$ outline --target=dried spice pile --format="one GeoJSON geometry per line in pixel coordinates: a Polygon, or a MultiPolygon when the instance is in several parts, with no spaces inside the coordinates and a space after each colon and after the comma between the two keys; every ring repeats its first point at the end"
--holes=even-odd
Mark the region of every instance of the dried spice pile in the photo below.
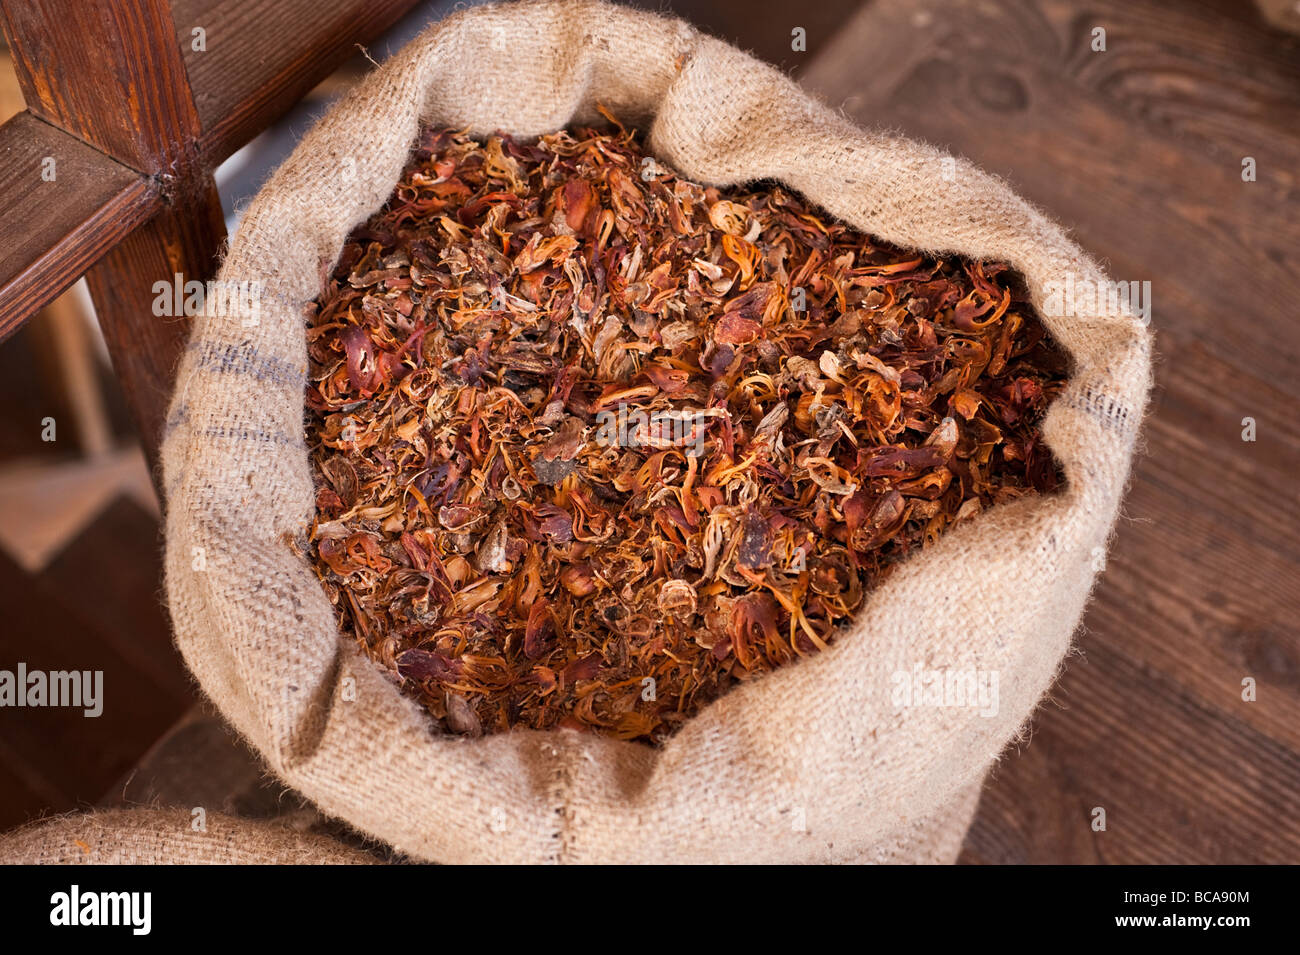
{"type": "Polygon", "coordinates": [[[656,742],[736,682],[823,649],[895,563],[987,506],[1056,486],[1061,478],[1036,426],[1064,382],[1067,358],[1048,338],[1006,266],[911,254],[854,232],[778,185],[721,191],[684,180],[642,154],[636,136],[616,125],[563,131],[528,144],[497,135],[482,143],[450,130],[427,130],[389,204],[352,235],[309,320],[308,440],[319,493],[310,554],[343,627],[451,732],[475,735],[514,727],[588,727],[622,738],[656,742]]]}

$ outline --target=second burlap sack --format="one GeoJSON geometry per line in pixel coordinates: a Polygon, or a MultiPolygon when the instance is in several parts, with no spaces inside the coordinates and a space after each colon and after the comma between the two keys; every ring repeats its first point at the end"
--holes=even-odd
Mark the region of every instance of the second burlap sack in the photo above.
{"type": "Polygon", "coordinates": [[[191,810],[179,808],[140,808],[75,813],[46,818],[0,835],[0,865],[346,865],[375,864],[377,858],[324,836],[297,832],[272,822],[244,820],[217,813],[207,813],[200,828],[191,810]]]}
{"type": "Polygon", "coordinates": [[[167,588],[179,646],[203,689],[281,778],[335,816],[417,858],[449,862],[807,862],[821,860],[952,861],[988,766],[1020,731],[1057,672],[1101,563],[1129,470],[1151,373],[1149,332],[1128,312],[1044,320],[1073,358],[1072,380],[1045,417],[1044,436],[1067,474],[1065,491],[989,510],[907,561],[866,602],[857,619],[824,653],[744,685],[707,707],[661,749],[571,732],[518,731],[474,740],[438,735],[423,711],[340,636],[331,608],[307,561],[291,545],[311,524],[315,496],[304,438],[305,305],[315,297],[348,232],[380,207],[398,179],[422,121],[530,137],[595,117],[597,103],[648,132],[649,151],[683,176],[715,185],[776,178],[861,230],[901,246],[1008,262],[1024,275],[1041,311],[1049,282],[1105,280],[1101,272],[1059,229],[1001,183],[926,146],[858,129],[771,68],[679,21],[599,3],[578,1],[471,8],[429,28],[325,116],[249,205],[218,278],[260,290],[258,314],[199,317],[178,377],[163,452],[167,501],[167,588]],[[995,714],[968,707],[895,705],[897,673],[975,671],[998,675],[995,714]]]}

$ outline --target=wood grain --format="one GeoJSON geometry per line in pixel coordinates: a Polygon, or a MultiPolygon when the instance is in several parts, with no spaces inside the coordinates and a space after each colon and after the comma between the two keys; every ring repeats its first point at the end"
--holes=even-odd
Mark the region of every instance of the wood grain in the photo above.
{"type": "MultiPolygon", "coordinates": [[[[160,593],[161,555],[157,515],[124,498],[106,509],[40,573],[29,574],[7,555],[0,557],[0,605],[6,609],[0,631],[0,668],[12,670],[20,659],[34,669],[57,669],[62,665],[103,668],[106,714],[94,720],[68,709],[35,711],[0,707],[0,830],[8,829],[40,814],[86,807],[102,796],[194,699],[193,685],[174,647],[160,593]],[[129,697],[141,698],[128,715],[110,712],[115,705],[129,697]]],[[[77,437],[56,400],[58,389],[43,375],[34,333],[48,320],[41,315],[0,349],[0,466],[8,468],[21,459],[55,469],[78,458],[77,437]],[[57,416],[59,441],[41,441],[43,417],[57,416]]],[[[126,412],[103,366],[96,370],[109,402],[114,445],[132,440],[126,412]]]]}
{"type": "Polygon", "coordinates": [[[142,321],[144,293],[179,270],[186,279],[210,279],[224,235],[210,170],[286,111],[340,63],[415,6],[415,1],[269,0],[177,0],[0,0],[0,19],[13,52],[15,69],[32,114],[0,129],[0,340],[64,290],[127,234],[133,239],[90,277],[98,313],[133,410],[152,457],[184,325],[142,321]],[[65,162],[58,184],[42,184],[39,161],[50,154],[65,162]],[[206,31],[201,50],[192,33],[197,26],[206,31]],[[164,214],[157,224],[139,229],[153,214],[164,214]]]}
{"type": "Polygon", "coordinates": [[[740,47],[798,78],[832,43],[843,25],[861,7],[861,0],[819,0],[815,3],[798,3],[787,0],[637,0],[619,0],[652,11],[686,18],[695,27],[740,47]],[[802,49],[795,50],[795,29],[802,30],[802,49]]]}
{"type": "Polygon", "coordinates": [[[1076,657],[1034,721],[1032,740],[1008,753],[988,784],[963,857],[970,862],[1249,863],[1300,860],[1300,555],[1297,521],[1300,428],[1291,410],[1300,391],[1294,305],[1300,298],[1300,219],[1295,215],[1300,154],[1300,61],[1295,40],[1266,28],[1241,4],[1017,0],[987,5],[945,0],[924,7],[888,0],[867,5],[802,77],[805,85],[865,125],[890,127],[971,158],[1063,222],[1115,278],[1151,282],[1159,359],[1145,442],[1105,574],[1083,621],[1076,657]],[[1259,181],[1243,183],[1241,160],[1255,157],[1259,181]],[[1091,831],[1093,808],[1107,809],[1107,831],[1091,831]],[[1242,441],[1243,417],[1257,420],[1258,441],[1242,441]],[[1242,679],[1258,681],[1258,701],[1242,701],[1242,679]],[[1106,29],[1106,51],[1090,49],[1096,27],[1106,29]]]}
{"type": "Polygon", "coordinates": [[[189,89],[167,0],[0,0],[0,9],[17,76],[29,110],[137,170],[165,177],[183,177],[186,154],[192,154],[201,128],[189,89]]]}
{"type": "Polygon", "coordinates": [[[0,125],[0,341],[32,315],[59,295],[113,246],[153,214],[162,205],[155,183],[72,137],[25,112],[0,125]],[[42,176],[45,159],[53,159],[54,180],[46,181],[42,176]]]}
{"type": "Polygon", "coordinates": [[[162,281],[174,286],[176,276],[205,283],[214,276],[225,232],[219,197],[210,176],[205,176],[206,188],[187,187],[187,194],[172,201],[164,211],[122,240],[86,277],[113,364],[158,485],[157,458],[167,406],[173,387],[176,367],[189,336],[191,318],[155,315],[155,282],[162,281]]]}
{"type": "Polygon", "coordinates": [[[200,147],[207,163],[213,167],[282,115],[362,46],[378,37],[417,4],[418,0],[177,0],[172,4],[176,41],[183,55],[203,129],[200,147]],[[194,30],[204,30],[206,49],[196,49],[194,30]]]}
{"type": "Polygon", "coordinates": [[[138,226],[86,275],[99,322],[150,462],[155,462],[176,363],[187,336],[186,322],[158,318],[153,309],[155,283],[211,279],[225,231],[216,187],[198,152],[202,125],[176,39],[177,30],[166,0],[0,0],[17,73],[30,109],[121,162],[150,176],[165,203],[151,220],[138,226]]]}

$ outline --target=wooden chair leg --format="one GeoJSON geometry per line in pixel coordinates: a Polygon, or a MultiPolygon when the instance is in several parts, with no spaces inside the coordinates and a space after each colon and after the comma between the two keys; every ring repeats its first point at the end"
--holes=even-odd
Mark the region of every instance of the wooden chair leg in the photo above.
{"type": "Polygon", "coordinates": [[[151,468],[156,462],[176,367],[187,340],[191,318],[155,315],[155,282],[164,281],[170,289],[178,279],[205,281],[213,275],[225,234],[221,208],[215,185],[208,177],[207,187],[181,205],[175,204],[138,229],[102,259],[86,276],[113,365],[136,423],[151,468]]]}
{"type": "Polygon", "coordinates": [[[198,152],[202,126],[186,71],[169,0],[0,0],[0,13],[14,53],[15,69],[30,112],[87,142],[132,169],[153,177],[163,194],[164,210],[130,235],[86,275],[102,329],[151,465],[156,459],[173,374],[188,331],[188,320],[153,315],[154,283],[211,279],[225,231],[216,187],[198,152]]]}

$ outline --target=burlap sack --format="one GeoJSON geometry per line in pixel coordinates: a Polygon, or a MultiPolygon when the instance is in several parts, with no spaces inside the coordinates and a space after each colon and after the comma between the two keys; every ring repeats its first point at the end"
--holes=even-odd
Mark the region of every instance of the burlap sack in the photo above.
{"type": "Polygon", "coordinates": [[[349,230],[382,205],[400,174],[421,120],[528,137],[594,116],[596,102],[648,130],[651,152],[685,176],[716,185],[776,177],[856,227],[903,246],[1007,261],[1022,272],[1041,302],[1047,282],[1103,276],[1061,230],[995,179],[920,144],[859,130],[773,69],[679,21],[584,0],[469,9],[429,28],[324,117],[249,205],[219,276],[225,282],[260,282],[262,308],[256,324],[229,315],[200,317],[179,374],[163,451],[168,506],[166,580],[179,646],[204,690],[281,778],[331,814],[417,858],[453,862],[796,862],[834,859],[948,861],[955,858],[983,773],[1021,727],[1054,678],[1092,585],[1124,488],[1149,382],[1149,335],[1130,314],[1046,320],[1075,361],[1072,382],[1045,417],[1044,435],[1067,472],[1067,490],[990,510],[914,557],[869,598],[857,621],[826,652],[736,689],[695,717],[661,750],[570,732],[520,731],[471,740],[437,735],[421,711],[339,634],[329,605],[307,563],[288,546],[312,520],[314,491],[304,441],[304,304],[315,297],[349,230]],[[991,718],[969,708],[894,705],[892,675],[916,668],[992,671],[999,675],[999,708],[991,718]]]}
{"type": "Polygon", "coordinates": [[[273,823],[242,820],[216,813],[206,814],[205,831],[194,831],[191,811],[183,809],[150,809],[140,808],[69,814],[36,822],[0,837],[0,865],[37,864],[375,864],[372,856],[326,837],[296,832],[273,823]]]}

